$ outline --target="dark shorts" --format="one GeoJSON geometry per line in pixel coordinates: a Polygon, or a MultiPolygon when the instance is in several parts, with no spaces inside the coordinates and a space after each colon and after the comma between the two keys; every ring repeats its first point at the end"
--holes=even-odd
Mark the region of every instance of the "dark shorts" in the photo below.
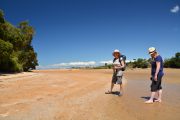
{"type": "Polygon", "coordinates": [[[161,83],[162,79],[163,76],[158,76],[157,80],[156,82],[153,78],[152,81],[151,88],[151,92],[155,92],[162,89],[161,83]]]}
{"type": "Polygon", "coordinates": [[[112,83],[115,84],[122,84],[122,76],[116,76],[115,73],[112,77],[112,83]]]}

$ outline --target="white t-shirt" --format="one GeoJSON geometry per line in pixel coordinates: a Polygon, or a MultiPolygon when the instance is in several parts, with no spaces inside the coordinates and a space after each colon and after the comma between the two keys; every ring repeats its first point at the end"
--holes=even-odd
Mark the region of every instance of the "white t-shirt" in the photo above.
{"type": "MultiPolygon", "coordinates": [[[[122,76],[123,75],[123,71],[120,69],[116,69],[116,75],[118,76],[122,76]]],[[[116,59],[113,63],[114,67],[115,66],[121,65],[119,61],[119,59],[116,59]]]]}

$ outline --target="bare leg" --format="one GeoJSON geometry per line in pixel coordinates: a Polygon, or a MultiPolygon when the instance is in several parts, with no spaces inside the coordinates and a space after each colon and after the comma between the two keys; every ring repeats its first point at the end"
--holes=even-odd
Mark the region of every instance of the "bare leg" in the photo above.
{"type": "Polygon", "coordinates": [[[124,85],[120,84],[120,91],[121,95],[122,95],[124,91],[123,90],[123,86],[124,85]]]}
{"type": "Polygon", "coordinates": [[[110,92],[112,92],[114,85],[114,83],[111,83],[111,87],[110,92]]]}
{"type": "Polygon", "coordinates": [[[162,90],[161,88],[158,92],[158,97],[156,101],[157,102],[161,102],[162,100],[162,90]]]}
{"type": "Polygon", "coordinates": [[[157,99],[162,100],[162,89],[160,89],[159,92],[159,98],[157,99]]]}
{"type": "Polygon", "coordinates": [[[156,92],[157,100],[159,96],[159,91],[156,92]]]}
{"type": "Polygon", "coordinates": [[[111,87],[109,92],[109,89],[106,93],[105,91],[105,94],[111,94],[114,86],[114,83],[111,83],[111,87]]]}
{"type": "Polygon", "coordinates": [[[153,100],[155,96],[156,92],[151,92],[151,96],[149,100],[144,103],[153,103],[153,100]]]}

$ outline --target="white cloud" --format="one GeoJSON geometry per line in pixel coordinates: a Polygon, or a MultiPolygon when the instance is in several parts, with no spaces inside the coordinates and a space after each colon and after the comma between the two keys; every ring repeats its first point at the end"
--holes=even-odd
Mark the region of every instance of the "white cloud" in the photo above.
{"type": "MultiPolygon", "coordinates": [[[[62,69],[66,68],[77,67],[83,67],[94,66],[98,66],[106,64],[104,63],[111,64],[113,63],[113,60],[105,60],[103,61],[96,62],[94,61],[83,61],[71,62],[65,63],[53,64],[44,66],[40,65],[35,68],[40,69],[58,69],[61,68],[59,69],[63,68],[62,69]]],[[[130,62],[134,62],[134,60],[126,60],[126,63],[130,62]]]]}
{"type": "Polygon", "coordinates": [[[41,69],[45,69],[54,68],[52,67],[51,67],[47,65],[47,66],[40,65],[35,67],[37,68],[35,69],[39,69],[37,70],[41,69]]]}
{"type": "Polygon", "coordinates": [[[79,61],[80,62],[74,62],[64,63],[54,64],[49,66],[58,67],[63,67],[66,66],[64,67],[68,66],[66,67],[70,66],[68,67],[79,66],[89,66],[94,65],[97,63],[94,61],[83,62],[79,61]]]}
{"type": "Polygon", "coordinates": [[[88,62],[73,62],[69,63],[70,65],[75,66],[88,66],[95,65],[97,63],[94,61],[90,61],[88,62]]]}
{"type": "Polygon", "coordinates": [[[131,62],[133,61],[130,60],[126,60],[126,63],[131,62]]]}
{"type": "Polygon", "coordinates": [[[126,63],[133,62],[136,60],[126,60],[126,63]]]}
{"type": "Polygon", "coordinates": [[[85,62],[79,61],[80,62],[76,62],[62,63],[49,65],[45,66],[40,66],[42,65],[38,66],[37,65],[37,69],[52,69],[50,68],[54,69],[59,68],[64,68],[79,67],[94,66],[96,65],[96,62],[94,61],[89,61],[85,62]]]}
{"type": "Polygon", "coordinates": [[[170,11],[173,13],[175,13],[179,12],[180,9],[178,5],[177,5],[173,7],[170,11]]]}
{"type": "MultiPolygon", "coordinates": [[[[114,62],[112,60],[109,60],[105,61],[101,61],[98,63],[102,64],[106,64],[104,63],[111,64],[114,62]]],[[[130,62],[134,62],[134,60],[126,60],[126,63],[130,62]]]]}
{"type": "Polygon", "coordinates": [[[98,63],[102,64],[106,64],[104,63],[111,64],[114,62],[112,60],[109,60],[105,61],[101,61],[98,63]]]}

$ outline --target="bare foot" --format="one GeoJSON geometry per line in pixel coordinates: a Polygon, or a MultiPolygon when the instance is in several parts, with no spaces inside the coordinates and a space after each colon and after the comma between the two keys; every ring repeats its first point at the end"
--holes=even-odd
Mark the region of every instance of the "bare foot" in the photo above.
{"type": "Polygon", "coordinates": [[[147,104],[152,104],[154,102],[151,100],[149,100],[144,102],[147,104]]]}
{"type": "Polygon", "coordinates": [[[112,94],[112,91],[107,90],[109,91],[105,92],[105,94],[112,94]]]}
{"type": "Polygon", "coordinates": [[[120,91],[119,96],[123,96],[123,94],[125,93],[121,92],[120,91]]]}
{"type": "Polygon", "coordinates": [[[161,104],[162,100],[158,99],[154,101],[156,102],[160,102],[161,104]]]}

